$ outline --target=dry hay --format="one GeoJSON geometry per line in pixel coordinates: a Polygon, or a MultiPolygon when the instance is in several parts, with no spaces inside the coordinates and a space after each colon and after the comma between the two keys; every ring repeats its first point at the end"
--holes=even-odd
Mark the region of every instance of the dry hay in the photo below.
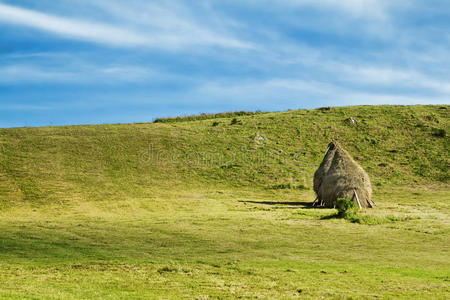
{"type": "Polygon", "coordinates": [[[336,142],[331,142],[322,162],[314,175],[314,190],[317,196],[315,203],[321,206],[333,208],[338,198],[346,198],[354,201],[357,207],[372,207],[373,203],[371,199],[372,191],[370,180],[368,175],[359,164],[355,162],[349,154],[336,142]]]}

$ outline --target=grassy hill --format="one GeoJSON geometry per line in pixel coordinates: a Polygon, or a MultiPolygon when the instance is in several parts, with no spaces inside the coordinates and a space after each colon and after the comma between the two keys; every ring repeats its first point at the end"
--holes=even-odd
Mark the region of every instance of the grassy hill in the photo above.
{"type": "Polygon", "coordinates": [[[445,298],[449,291],[449,227],[450,105],[437,106],[369,106],[339,107],[271,113],[232,113],[157,120],[153,123],[109,125],[0,129],[0,296],[8,298],[195,298],[243,298],[348,297],[445,298]],[[343,220],[327,218],[334,210],[310,209],[309,204],[313,199],[312,176],[331,140],[338,140],[371,176],[377,208],[363,212],[366,224],[353,224],[343,220]],[[351,116],[357,123],[345,121],[351,116]]]}
{"type": "Polygon", "coordinates": [[[15,205],[22,202],[41,203],[88,200],[115,199],[126,197],[145,197],[156,189],[184,189],[192,187],[216,188],[243,187],[263,189],[285,184],[311,186],[312,175],[323,157],[327,144],[334,139],[339,140],[343,145],[371,175],[374,186],[424,184],[432,183],[445,184],[449,181],[450,150],[449,135],[450,106],[362,106],[311,110],[302,110],[198,120],[194,118],[161,120],[157,123],[33,128],[0,129],[0,202],[4,205],[15,205]],[[350,116],[358,122],[354,124],[345,121],[350,116]]]}

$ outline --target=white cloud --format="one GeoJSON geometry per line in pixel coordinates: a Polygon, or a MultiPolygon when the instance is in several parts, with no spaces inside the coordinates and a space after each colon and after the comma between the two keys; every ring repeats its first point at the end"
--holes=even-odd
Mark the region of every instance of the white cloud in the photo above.
{"type": "Polygon", "coordinates": [[[450,95],[450,84],[448,81],[431,77],[414,70],[386,68],[371,66],[366,67],[342,66],[338,67],[342,77],[343,77],[348,81],[354,83],[366,84],[385,87],[388,86],[396,88],[409,88],[414,89],[418,88],[427,89],[437,93],[450,95]]]}
{"type": "MultiPolygon", "coordinates": [[[[222,46],[234,48],[252,48],[251,42],[240,40],[235,38],[226,30],[219,30],[217,24],[213,25],[207,22],[214,15],[214,11],[204,12],[199,18],[194,14],[191,9],[172,1],[167,1],[162,5],[154,2],[142,1],[130,1],[125,4],[114,1],[108,1],[100,0],[92,4],[117,19],[133,26],[140,28],[144,28],[148,31],[155,31],[162,35],[171,37],[181,44],[206,44],[222,46]]],[[[225,20],[225,16],[221,16],[220,23],[232,24],[231,20],[225,20]]]]}
{"type": "Polygon", "coordinates": [[[0,67],[0,84],[13,84],[36,83],[79,83],[88,84],[93,83],[98,84],[99,82],[106,83],[137,83],[152,80],[166,80],[173,79],[174,75],[165,74],[144,68],[135,66],[117,65],[108,66],[86,65],[81,65],[66,67],[62,72],[60,68],[51,68],[44,66],[24,64],[18,64],[14,65],[9,65],[0,67]]]}
{"type": "MultiPolygon", "coordinates": [[[[216,35],[208,30],[194,27],[186,23],[180,23],[176,26],[183,30],[161,30],[161,28],[147,28],[129,29],[107,24],[95,23],[82,20],[65,18],[46,14],[39,12],[8,5],[0,4],[0,22],[13,24],[30,27],[59,35],[64,37],[98,43],[121,47],[150,47],[168,49],[176,49],[183,46],[204,45],[237,48],[250,48],[249,44],[232,38],[216,35]]],[[[161,25],[168,20],[159,20],[161,25]]],[[[152,19],[151,14],[147,18],[152,19]]],[[[176,15],[171,17],[176,19],[176,15]]],[[[176,21],[172,21],[176,25],[176,21]]]]}
{"type": "Polygon", "coordinates": [[[425,96],[396,94],[384,91],[372,92],[361,90],[354,86],[348,87],[336,84],[314,80],[305,80],[293,78],[274,78],[266,80],[253,80],[245,82],[231,81],[219,82],[207,82],[191,92],[190,98],[195,99],[207,99],[210,101],[227,101],[227,103],[253,103],[254,109],[263,109],[277,107],[280,109],[284,109],[300,107],[316,107],[320,105],[340,106],[347,105],[368,105],[397,104],[401,105],[412,104],[444,104],[449,102],[450,98],[448,94],[440,95],[429,95],[425,96]]]}
{"type": "Polygon", "coordinates": [[[6,66],[0,67],[0,83],[7,84],[15,84],[35,82],[59,82],[72,81],[76,79],[75,74],[65,71],[52,71],[48,70],[38,67],[33,66],[17,65],[10,65],[6,66]]]}
{"type": "Polygon", "coordinates": [[[338,10],[345,13],[349,14],[355,17],[367,17],[375,19],[383,19],[387,18],[387,2],[383,0],[320,0],[322,1],[314,0],[279,0],[283,3],[294,6],[306,6],[313,7],[318,9],[327,10],[338,10]]]}
{"type": "Polygon", "coordinates": [[[0,21],[31,27],[42,30],[47,31],[67,37],[114,45],[130,45],[132,46],[145,45],[151,42],[147,37],[115,27],[81,21],[62,18],[53,16],[29,10],[3,4],[0,4],[0,21]]]}

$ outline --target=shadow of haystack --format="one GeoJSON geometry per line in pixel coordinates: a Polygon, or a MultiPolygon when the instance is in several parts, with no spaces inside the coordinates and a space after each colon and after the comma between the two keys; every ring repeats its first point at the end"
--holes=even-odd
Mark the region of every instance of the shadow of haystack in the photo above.
{"type": "Polygon", "coordinates": [[[314,175],[314,187],[317,197],[313,205],[331,208],[335,207],[337,198],[347,198],[354,202],[356,207],[362,208],[365,207],[373,207],[374,204],[371,199],[372,191],[370,180],[367,174],[360,165],[356,163],[348,153],[336,142],[331,142],[322,162],[314,175]]]}
{"type": "Polygon", "coordinates": [[[278,206],[285,206],[285,208],[300,208],[298,207],[305,208],[313,208],[312,204],[314,203],[310,202],[291,202],[281,201],[283,202],[277,201],[258,201],[244,200],[240,200],[237,202],[245,203],[256,204],[260,204],[278,206]]]}

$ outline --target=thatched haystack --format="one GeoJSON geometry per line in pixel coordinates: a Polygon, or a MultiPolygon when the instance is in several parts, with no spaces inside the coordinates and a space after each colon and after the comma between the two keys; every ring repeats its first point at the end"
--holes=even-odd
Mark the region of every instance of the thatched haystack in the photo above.
{"type": "Polygon", "coordinates": [[[317,205],[331,208],[335,206],[337,198],[345,198],[353,200],[358,208],[371,207],[375,204],[371,201],[372,190],[370,180],[368,175],[359,164],[355,162],[349,154],[336,142],[331,142],[322,162],[314,175],[314,190],[317,196],[314,205],[317,205]]]}

